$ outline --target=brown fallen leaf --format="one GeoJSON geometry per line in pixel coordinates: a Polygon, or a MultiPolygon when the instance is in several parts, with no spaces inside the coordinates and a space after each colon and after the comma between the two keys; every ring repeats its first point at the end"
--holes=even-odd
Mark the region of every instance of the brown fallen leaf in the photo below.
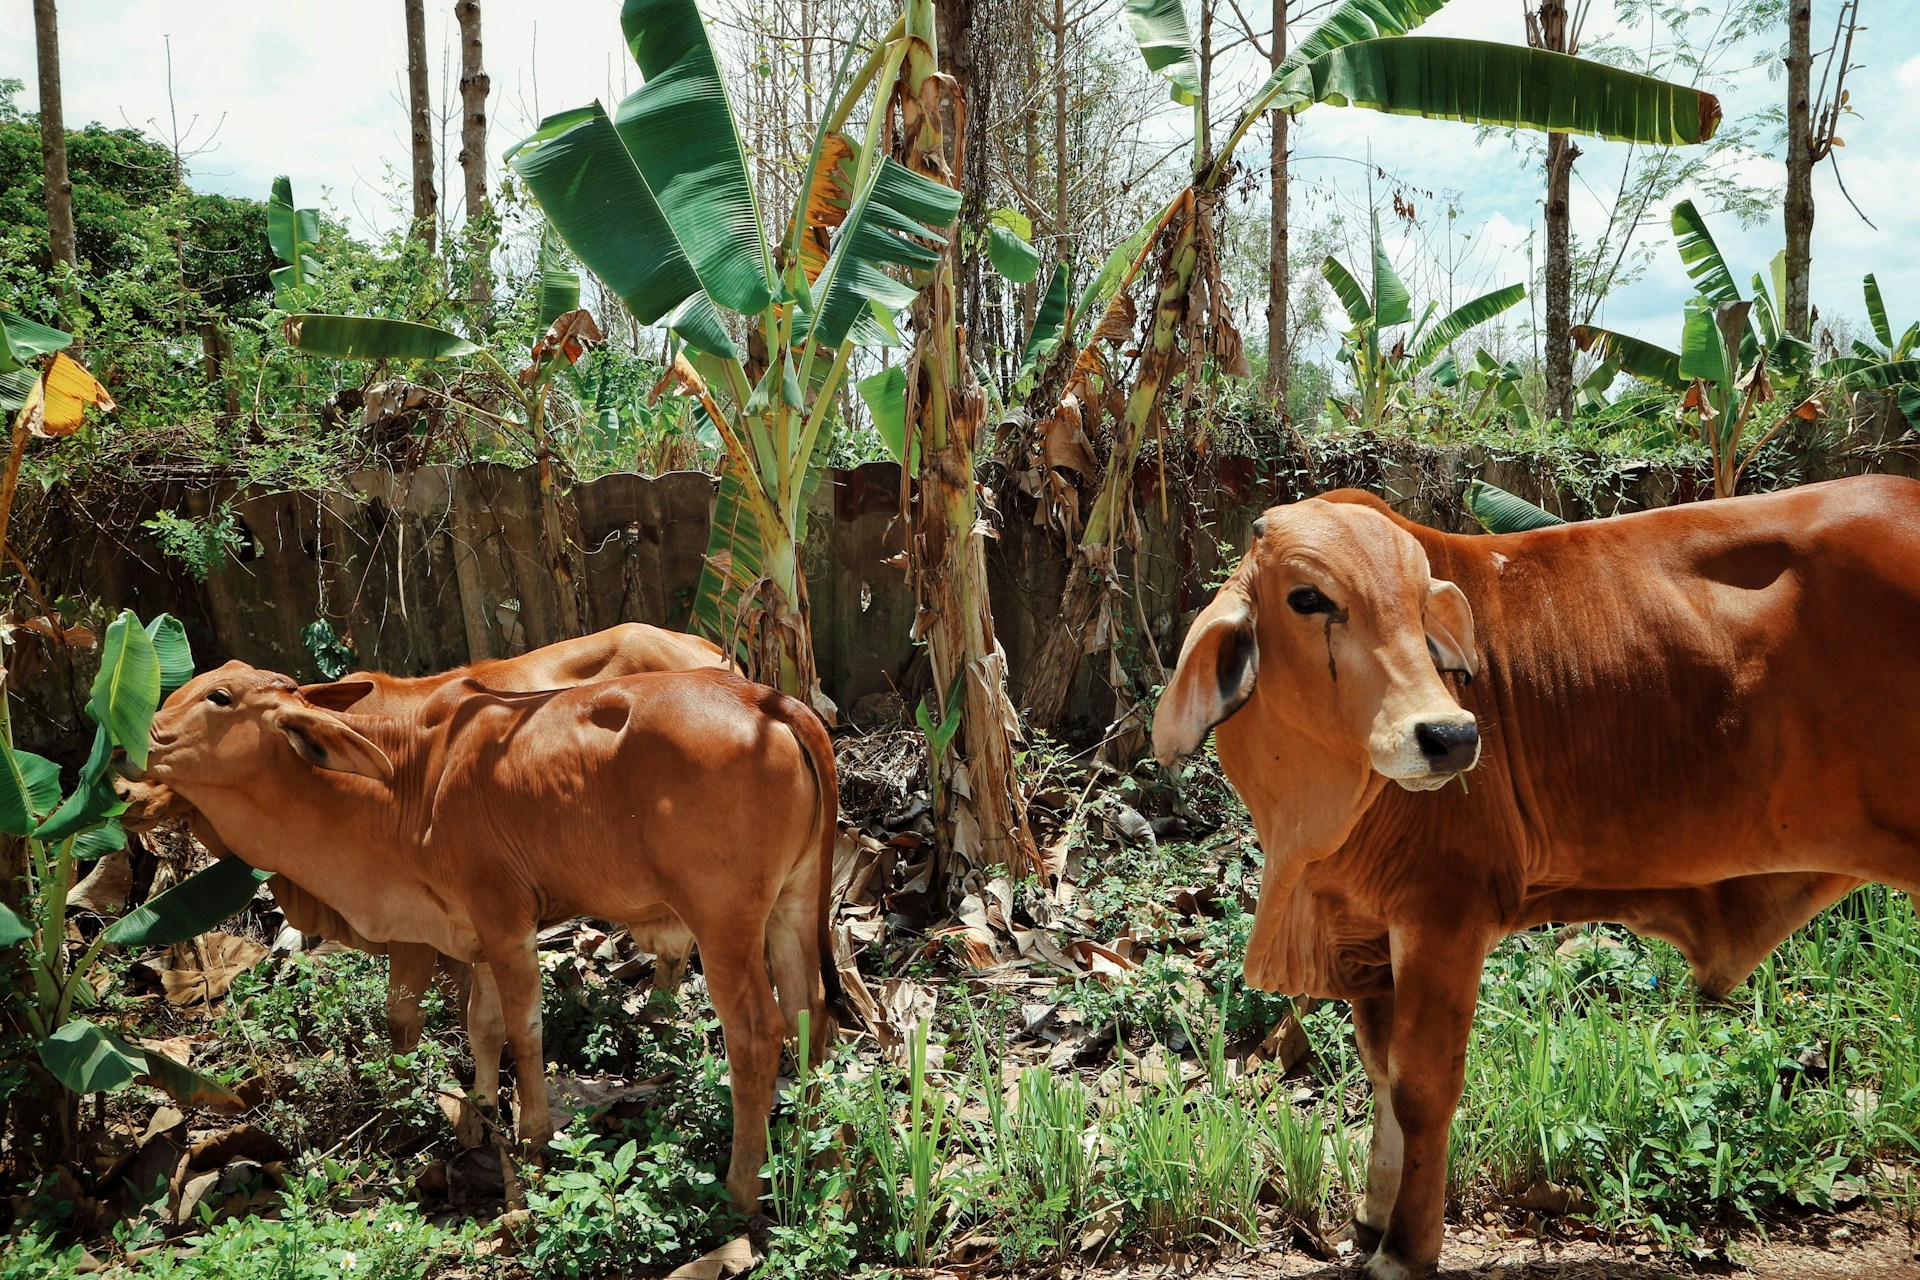
{"type": "Polygon", "coordinates": [[[694,1261],[686,1264],[669,1273],[666,1280],[720,1280],[745,1273],[755,1265],[756,1259],[749,1238],[744,1235],[734,1239],[694,1261]]]}
{"type": "Polygon", "coordinates": [[[236,978],[268,955],[269,949],[257,940],[211,931],[197,939],[192,951],[201,959],[201,967],[179,964],[178,957],[144,962],[134,967],[160,986],[169,1003],[180,1006],[210,1003],[225,996],[236,978]]]}

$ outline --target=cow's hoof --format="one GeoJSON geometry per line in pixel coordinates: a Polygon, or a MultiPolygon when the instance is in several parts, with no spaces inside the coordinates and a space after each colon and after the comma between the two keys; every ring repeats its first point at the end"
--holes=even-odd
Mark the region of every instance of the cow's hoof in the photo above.
{"type": "Polygon", "coordinates": [[[752,1252],[758,1258],[766,1258],[770,1253],[771,1232],[774,1222],[772,1216],[764,1212],[752,1214],[747,1223],[747,1235],[752,1252]]]}
{"type": "Polygon", "coordinates": [[[1434,1274],[1437,1264],[1410,1265],[1393,1258],[1383,1250],[1377,1250],[1369,1260],[1364,1271],[1369,1280],[1421,1280],[1434,1274]]]}
{"type": "Polygon", "coordinates": [[[1351,1235],[1356,1255],[1369,1256],[1377,1250],[1384,1237],[1384,1229],[1374,1227],[1355,1217],[1351,1221],[1351,1235]]]}

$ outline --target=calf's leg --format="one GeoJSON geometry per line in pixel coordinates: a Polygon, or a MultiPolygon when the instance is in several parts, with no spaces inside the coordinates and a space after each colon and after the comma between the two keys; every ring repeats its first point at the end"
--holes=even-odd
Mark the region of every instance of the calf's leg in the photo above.
{"type": "Polygon", "coordinates": [[[522,1146],[538,1151],[549,1143],[554,1131],[544,1074],[542,1048],[541,991],[535,932],[530,929],[522,934],[481,938],[488,968],[497,991],[507,1045],[512,1054],[515,1068],[517,1137],[522,1146]]]}
{"type": "Polygon", "coordinates": [[[484,1107],[497,1114],[501,1058],[507,1034],[498,988],[490,965],[481,963],[472,966],[467,1008],[468,1035],[474,1062],[474,1093],[484,1107]]]}
{"type": "Polygon", "coordinates": [[[1454,925],[1418,931],[1395,929],[1391,935],[1395,989],[1387,1075],[1393,1117],[1400,1130],[1402,1145],[1400,1180],[1381,1243],[1366,1267],[1371,1280],[1400,1280],[1429,1273],[1439,1259],[1443,1238],[1449,1126],[1464,1085],[1465,1056],[1485,951],[1483,939],[1454,925]]]}
{"type": "Polygon", "coordinates": [[[712,999],[722,1025],[731,1080],[734,1134],[726,1184],[735,1209],[748,1217],[758,1213],[763,1187],[759,1172],[766,1159],[767,1132],[778,1073],[784,1023],[767,975],[764,928],[749,937],[700,935],[704,969],[712,999]]]}
{"type": "Polygon", "coordinates": [[[386,1019],[392,1052],[397,1054],[409,1053],[418,1047],[424,1024],[422,998],[432,978],[439,954],[434,947],[424,944],[394,942],[387,947],[390,964],[390,974],[386,1005],[386,1019]]]}
{"type": "Polygon", "coordinates": [[[1394,1115],[1389,1069],[1394,1001],[1392,994],[1353,1001],[1355,1035],[1361,1061],[1371,1086],[1374,1112],[1366,1190],[1354,1213],[1353,1234],[1356,1251],[1369,1255],[1377,1249],[1385,1233],[1400,1186],[1403,1160],[1403,1136],[1394,1115]]]}

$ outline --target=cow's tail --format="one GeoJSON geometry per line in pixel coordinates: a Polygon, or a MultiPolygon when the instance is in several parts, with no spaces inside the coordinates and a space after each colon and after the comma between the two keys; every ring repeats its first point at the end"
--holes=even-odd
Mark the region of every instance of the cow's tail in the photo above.
{"type": "MultiPolygon", "coordinates": [[[[815,780],[817,794],[816,825],[818,864],[817,942],[827,1013],[841,1026],[851,1025],[855,1020],[845,1001],[845,993],[838,974],[831,932],[838,817],[837,774],[831,740],[820,717],[797,700],[788,698],[785,718],[805,754],[815,780]]],[[[816,1028],[813,1035],[814,1062],[818,1064],[827,1041],[828,1027],[816,1028]]]]}

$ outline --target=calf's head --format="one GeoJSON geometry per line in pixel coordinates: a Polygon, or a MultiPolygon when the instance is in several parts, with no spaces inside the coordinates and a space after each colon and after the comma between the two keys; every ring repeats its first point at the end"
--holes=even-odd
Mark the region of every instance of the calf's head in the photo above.
{"type": "MultiPolygon", "coordinates": [[[[1353,763],[1411,790],[1432,789],[1478,761],[1476,720],[1455,701],[1439,673],[1454,670],[1471,677],[1477,669],[1472,617],[1465,597],[1453,583],[1432,578],[1423,547],[1382,512],[1368,506],[1312,499],[1267,511],[1257,522],[1249,553],[1191,628],[1154,720],[1155,753],[1166,765],[1195,750],[1212,727],[1236,715],[1253,721],[1238,738],[1256,738],[1255,752],[1283,760],[1312,755],[1353,763]]],[[[1237,772],[1222,731],[1222,756],[1231,773],[1237,772]]]]}
{"type": "Polygon", "coordinates": [[[394,768],[384,750],[333,714],[309,700],[291,678],[235,661],[193,679],[170,696],[153,720],[147,768],[134,783],[167,790],[173,798],[207,810],[209,802],[223,795],[266,788],[286,779],[289,770],[322,769],[389,781],[394,768]]]}

